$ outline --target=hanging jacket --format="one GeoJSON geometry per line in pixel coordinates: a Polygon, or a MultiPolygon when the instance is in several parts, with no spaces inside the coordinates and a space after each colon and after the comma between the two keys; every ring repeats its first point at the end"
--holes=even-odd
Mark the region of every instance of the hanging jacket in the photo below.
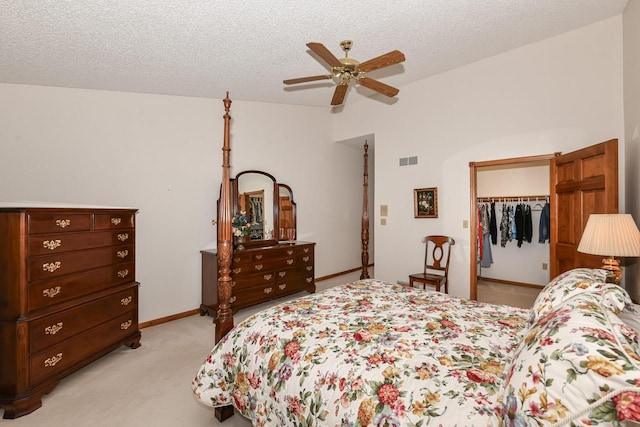
{"type": "Polygon", "coordinates": [[[497,244],[497,224],[495,208],[495,202],[491,202],[490,209],[490,227],[491,243],[495,245],[497,244]]]}
{"type": "Polygon", "coordinates": [[[550,240],[550,203],[546,202],[541,212],[539,227],[539,243],[544,243],[550,240]]]}
{"type": "Polygon", "coordinates": [[[516,234],[517,246],[521,248],[524,237],[524,209],[522,204],[518,204],[515,209],[515,220],[516,234]]]}
{"type": "Polygon", "coordinates": [[[531,209],[530,205],[526,204],[528,205],[523,205],[524,211],[524,240],[528,242],[529,243],[531,243],[532,239],[532,216],[531,209]]]}

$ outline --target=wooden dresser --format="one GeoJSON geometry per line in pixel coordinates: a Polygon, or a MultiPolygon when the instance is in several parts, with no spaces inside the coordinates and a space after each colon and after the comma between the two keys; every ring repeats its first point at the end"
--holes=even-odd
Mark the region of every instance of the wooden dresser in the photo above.
{"type": "MultiPolygon", "coordinates": [[[[233,284],[231,302],[231,307],[234,313],[239,309],[302,291],[315,292],[314,273],[314,249],[315,243],[305,242],[296,242],[292,244],[284,242],[276,245],[235,250],[232,257],[231,272],[233,284]]],[[[217,252],[213,250],[203,250],[202,255],[202,295],[201,314],[215,315],[218,308],[218,301],[217,282],[218,278],[217,263],[217,252]]]]}
{"type": "Polygon", "coordinates": [[[44,207],[8,207],[0,205],[0,406],[4,408],[4,418],[15,418],[30,413],[41,406],[41,397],[52,390],[62,378],[123,344],[135,348],[139,347],[141,335],[138,326],[138,284],[135,280],[135,209],[44,207]]]}

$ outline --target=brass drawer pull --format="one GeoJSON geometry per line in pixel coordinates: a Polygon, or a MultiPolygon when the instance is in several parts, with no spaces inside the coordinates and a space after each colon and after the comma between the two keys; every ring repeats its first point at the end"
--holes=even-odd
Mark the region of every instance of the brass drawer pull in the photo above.
{"type": "Polygon", "coordinates": [[[242,268],[236,268],[232,270],[234,271],[233,272],[236,274],[240,273],[242,270],[242,268]]]}
{"type": "Polygon", "coordinates": [[[121,300],[121,304],[122,306],[126,306],[132,302],[132,296],[127,296],[129,297],[123,298],[121,300]]]}
{"type": "Polygon", "coordinates": [[[55,356],[53,356],[49,358],[44,361],[44,366],[47,367],[54,367],[57,363],[61,361],[63,357],[63,353],[59,353],[55,356]]]}
{"type": "Polygon", "coordinates": [[[61,262],[57,261],[55,262],[49,263],[45,263],[42,265],[43,271],[53,272],[60,268],[61,266],[61,262]]]}
{"type": "Polygon", "coordinates": [[[234,259],[233,257],[233,262],[238,262],[242,259],[239,257],[235,257],[234,259]]]}
{"type": "Polygon", "coordinates": [[[267,281],[269,280],[274,276],[271,274],[266,274],[262,277],[267,281]]]}
{"type": "Polygon", "coordinates": [[[53,288],[43,290],[43,296],[45,296],[51,298],[52,298],[61,293],[61,288],[62,287],[58,286],[53,288]]]}
{"type": "Polygon", "coordinates": [[[306,256],[304,258],[303,256],[303,261],[305,262],[309,261],[310,257],[306,256]]]}
{"type": "Polygon", "coordinates": [[[287,253],[288,255],[292,255],[294,253],[293,250],[287,250],[287,253]]]}
{"type": "Polygon", "coordinates": [[[123,242],[127,240],[128,240],[129,236],[128,233],[120,233],[122,234],[118,234],[117,237],[118,240],[123,242]]]}
{"type": "Polygon", "coordinates": [[[117,257],[123,259],[128,256],[128,250],[119,250],[121,251],[117,251],[117,257]]]}
{"type": "Polygon", "coordinates": [[[71,221],[68,219],[64,219],[60,220],[56,220],[55,222],[57,224],[55,225],[61,228],[65,228],[70,225],[71,221]]]}
{"type": "Polygon", "coordinates": [[[270,287],[268,288],[266,288],[262,291],[266,294],[268,294],[272,292],[272,288],[270,287]]]}
{"type": "Polygon", "coordinates": [[[122,219],[118,217],[113,217],[115,218],[111,218],[111,223],[116,226],[119,225],[122,221],[122,219]]]}
{"type": "Polygon", "coordinates": [[[121,323],[120,328],[122,330],[127,330],[132,324],[132,320],[128,320],[128,321],[121,323]]]}
{"type": "Polygon", "coordinates": [[[254,266],[256,270],[262,270],[263,266],[262,264],[257,264],[254,266]]]}
{"type": "Polygon", "coordinates": [[[282,290],[286,289],[287,285],[288,284],[281,284],[278,286],[280,290],[282,290]]]}
{"type": "Polygon", "coordinates": [[[229,300],[229,303],[234,303],[236,300],[236,296],[232,296],[229,300]]]}
{"type": "Polygon", "coordinates": [[[254,256],[256,257],[255,258],[259,260],[262,259],[263,255],[262,254],[258,254],[254,256]]]}
{"type": "Polygon", "coordinates": [[[290,259],[286,260],[286,262],[288,265],[292,265],[294,262],[294,260],[293,259],[290,259]]]}
{"type": "Polygon", "coordinates": [[[285,276],[287,273],[286,271],[282,271],[278,273],[279,277],[281,277],[281,278],[285,276]]]}
{"type": "Polygon", "coordinates": [[[306,253],[310,252],[309,251],[309,248],[305,248],[302,250],[306,253]]]}
{"type": "Polygon", "coordinates": [[[314,278],[310,277],[305,279],[307,283],[310,283],[314,280],[312,279],[314,278]]]}
{"type": "Polygon", "coordinates": [[[63,322],[57,322],[59,323],[44,328],[45,335],[54,335],[58,332],[63,328],[63,322]]]}
{"type": "Polygon", "coordinates": [[[313,267],[314,266],[308,266],[306,267],[307,271],[312,271],[313,267]]]}
{"type": "Polygon", "coordinates": [[[121,278],[125,278],[129,273],[128,269],[124,269],[117,272],[118,277],[121,278]]]}
{"type": "Polygon", "coordinates": [[[50,240],[52,241],[47,240],[43,241],[43,247],[50,250],[53,250],[61,246],[61,240],[57,239],[55,240],[50,240]]]}

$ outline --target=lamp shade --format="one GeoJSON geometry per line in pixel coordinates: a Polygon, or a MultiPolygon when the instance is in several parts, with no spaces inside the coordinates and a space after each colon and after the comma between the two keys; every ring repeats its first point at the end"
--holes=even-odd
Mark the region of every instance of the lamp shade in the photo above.
{"type": "Polygon", "coordinates": [[[583,253],[602,256],[625,257],[636,257],[640,256],[640,232],[631,215],[629,214],[590,214],[577,250],[583,253]]]}

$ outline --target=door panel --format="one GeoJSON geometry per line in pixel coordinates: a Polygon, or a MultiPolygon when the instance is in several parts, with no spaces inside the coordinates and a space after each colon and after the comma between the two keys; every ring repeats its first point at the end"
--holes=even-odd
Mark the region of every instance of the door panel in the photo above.
{"type": "Polygon", "coordinates": [[[551,278],[563,272],[576,267],[600,267],[602,257],[583,254],[576,251],[589,215],[593,213],[618,213],[618,173],[617,140],[614,139],[576,151],[554,157],[551,162],[550,169],[551,199],[551,235],[550,256],[551,278]]]}

